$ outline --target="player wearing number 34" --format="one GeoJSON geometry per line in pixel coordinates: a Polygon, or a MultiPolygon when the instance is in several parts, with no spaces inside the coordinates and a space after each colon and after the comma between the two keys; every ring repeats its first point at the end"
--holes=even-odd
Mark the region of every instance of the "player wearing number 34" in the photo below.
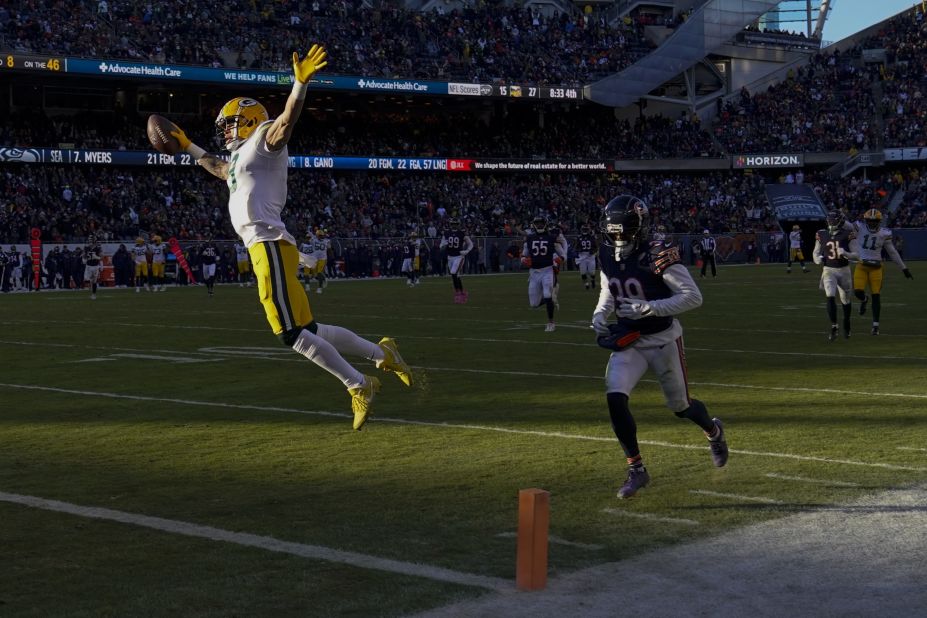
{"type": "Polygon", "coordinates": [[[677,248],[649,238],[648,208],[643,201],[630,195],[621,195],[608,202],[602,213],[599,228],[602,240],[599,251],[601,274],[601,293],[591,321],[598,343],[611,352],[606,371],[606,396],[612,427],[625,454],[629,468],[627,480],[617,493],[620,498],[628,498],[647,485],[651,477],[644,466],[638,442],[636,424],[629,407],[629,396],[648,368],[652,369],[660,383],[667,406],[680,418],[688,419],[700,427],[708,438],[714,466],[724,466],[729,455],[721,420],[709,416],[706,406],[689,394],[681,325],[674,316],[702,305],[701,293],[681,259],[677,248]]]}
{"type": "Polygon", "coordinates": [[[296,240],[285,228],[281,216],[287,198],[287,145],[301,112],[312,75],[326,65],[326,51],[314,44],[304,58],[293,53],[294,83],[282,113],[274,120],[270,120],[266,109],[254,99],[240,97],[225,103],[216,120],[217,130],[232,156],[228,162],[207,153],[193,142],[179,129],[170,133],[198,164],[214,175],[226,181],[230,192],[229,211],[232,225],[248,249],[257,282],[260,300],[272,329],[282,342],[341,380],[351,396],[355,430],[362,427],[371,411],[371,403],[381,386],[378,378],[364,375],[349,364],[341,355],[348,354],[374,361],[380,369],[393,372],[407,385],[411,386],[412,372],[401,357],[393,339],[385,338],[374,344],[341,327],[316,322],[297,276],[299,257],[296,240]]]}

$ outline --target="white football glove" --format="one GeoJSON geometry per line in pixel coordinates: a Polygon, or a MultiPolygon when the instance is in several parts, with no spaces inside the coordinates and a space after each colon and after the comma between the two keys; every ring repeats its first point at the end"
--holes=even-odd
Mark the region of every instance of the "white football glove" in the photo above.
{"type": "Polygon", "coordinates": [[[610,332],[605,314],[597,313],[593,315],[590,327],[594,330],[597,335],[602,336],[608,335],[610,332]]]}
{"type": "Polygon", "coordinates": [[[649,304],[643,301],[636,300],[632,301],[621,299],[617,308],[617,315],[622,318],[626,318],[634,320],[652,316],[653,312],[649,304]]]}

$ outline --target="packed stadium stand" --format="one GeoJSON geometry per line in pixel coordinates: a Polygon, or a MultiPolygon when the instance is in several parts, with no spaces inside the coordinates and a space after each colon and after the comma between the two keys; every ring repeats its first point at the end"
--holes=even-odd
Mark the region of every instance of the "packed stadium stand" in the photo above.
{"type": "Polygon", "coordinates": [[[9,72],[0,73],[0,154],[0,242],[24,242],[32,226],[46,230],[49,240],[79,242],[91,233],[106,239],[132,239],[142,231],[185,239],[234,239],[227,217],[225,188],[201,172],[148,156],[147,165],[112,163],[117,154],[151,150],[143,130],[149,113],[165,114],[181,124],[195,140],[215,151],[213,119],[222,102],[241,93],[260,98],[274,116],[282,106],[288,83],[255,83],[170,81],[151,73],[73,77],[67,71],[36,71],[39,52],[89,59],[122,59],[180,67],[286,70],[291,51],[318,39],[329,47],[327,74],[404,79],[440,79],[447,89],[439,95],[403,91],[367,92],[353,88],[313,89],[289,150],[307,163],[290,174],[288,223],[297,231],[321,226],[339,238],[391,238],[415,231],[440,235],[447,217],[460,217],[474,236],[516,236],[538,212],[552,217],[570,234],[597,217],[598,208],[619,190],[639,195],[651,204],[654,222],[673,234],[778,232],[781,224],[764,191],[766,183],[804,183],[813,186],[824,208],[840,208],[853,215],[876,205],[892,227],[925,225],[925,191],[917,163],[921,155],[899,151],[924,145],[924,14],[916,7],[851,39],[818,51],[819,38],[750,25],[688,72],[625,108],[610,108],[549,88],[534,95],[513,83],[580,87],[629,67],[681,31],[705,2],[637,3],[625,14],[613,7],[553,9],[532,4],[436,2],[421,10],[384,3],[279,2],[255,12],[250,4],[101,2],[11,2],[0,8],[0,42],[9,72]],[[800,155],[769,166],[743,156],[757,153],[800,155]],[[450,173],[451,166],[474,161],[493,171],[450,173]],[[367,169],[339,167],[346,156],[373,162],[367,169]],[[198,27],[196,45],[179,43],[194,20],[198,27]],[[75,155],[69,166],[60,153],[106,153],[102,159],[75,155]],[[587,171],[571,172],[571,162],[592,162],[587,171]],[[452,90],[469,84],[489,90],[452,90]],[[169,30],[178,40],[158,38],[169,30]]]}

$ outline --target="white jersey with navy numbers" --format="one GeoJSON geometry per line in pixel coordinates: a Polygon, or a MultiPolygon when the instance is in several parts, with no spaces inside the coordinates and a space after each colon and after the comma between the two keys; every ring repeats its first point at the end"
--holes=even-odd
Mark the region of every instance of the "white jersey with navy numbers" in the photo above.
{"type": "Polygon", "coordinates": [[[895,247],[892,238],[892,232],[885,228],[880,228],[875,232],[871,232],[864,221],[855,222],[856,238],[851,246],[861,262],[882,262],[882,254],[883,248],[891,259],[903,269],[906,267],[895,247]]]}
{"type": "Polygon", "coordinates": [[[152,258],[152,263],[164,263],[166,254],[168,250],[166,243],[153,243],[147,246],[152,258]]]}
{"type": "Polygon", "coordinates": [[[272,121],[266,121],[260,125],[244,143],[232,153],[229,163],[227,184],[230,190],[229,211],[233,227],[248,248],[259,242],[283,240],[296,246],[296,240],[286,229],[282,221],[282,211],[285,206],[287,196],[288,150],[284,147],[278,151],[270,151],[267,147],[265,138],[272,121]]]}

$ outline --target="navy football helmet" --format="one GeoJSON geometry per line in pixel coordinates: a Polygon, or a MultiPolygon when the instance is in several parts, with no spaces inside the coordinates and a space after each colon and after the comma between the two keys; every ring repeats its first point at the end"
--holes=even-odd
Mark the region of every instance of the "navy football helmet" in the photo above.
{"type": "Polygon", "coordinates": [[[615,260],[620,261],[627,259],[638,251],[643,245],[646,240],[648,225],[648,209],[645,203],[639,198],[629,195],[620,195],[609,201],[603,209],[599,225],[599,230],[606,245],[615,249],[615,260]]]}
{"type": "Polygon", "coordinates": [[[841,230],[844,224],[845,218],[842,212],[838,210],[830,210],[826,216],[826,222],[828,230],[831,234],[834,234],[841,230]]]}
{"type": "Polygon", "coordinates": [[[540,234],[546,231],[548,227],[548,222],[547,218],[542,215],[538,215],[534,217],[532,223],[532,227],[536,233],[540,234]]]}

